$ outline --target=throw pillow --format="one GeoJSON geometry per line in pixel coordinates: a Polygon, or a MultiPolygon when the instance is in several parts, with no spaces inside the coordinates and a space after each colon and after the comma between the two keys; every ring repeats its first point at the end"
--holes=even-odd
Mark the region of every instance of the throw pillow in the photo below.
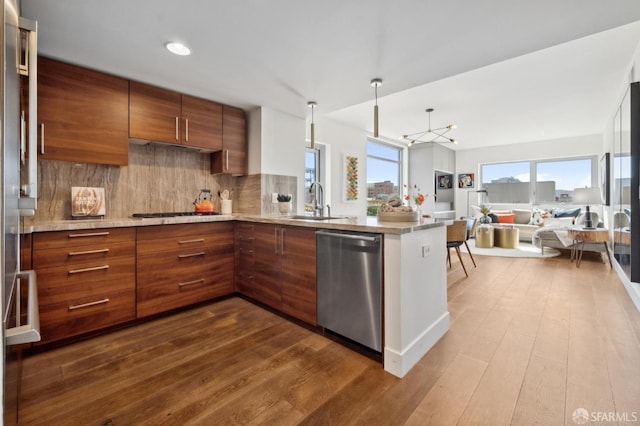
{"type": "Polygon", "coordinates": [[[545,210],[541,209],[533,209],[531,215],[531,219],[529,222],[530,225],[535,225],[542,226],[543,224],[545,219],[549,217],[549,213],[545,210]]]}
{"type": "Polygon", "coordinates": [[[497,222],[500,223],[507,223],[514,224],[515,217],[515,213],[496,213],[495,215],[497,218],[497,222]]]}
{"type": "Polygon", "coordinates": [[[513,212],[515,216],[514,219],[514,223],[517,224],[529,224],[531,217],[531,212],[530,210],[518,209],[514,209],[513,212]]]}
{"type": "Polygon", "coordinates": [[[576,218],[580,213],[581,209],[579,206],[578,208],[572,209],[555,209],[553,212],[553,217],[558,218],[571,217],[576,218]]]}

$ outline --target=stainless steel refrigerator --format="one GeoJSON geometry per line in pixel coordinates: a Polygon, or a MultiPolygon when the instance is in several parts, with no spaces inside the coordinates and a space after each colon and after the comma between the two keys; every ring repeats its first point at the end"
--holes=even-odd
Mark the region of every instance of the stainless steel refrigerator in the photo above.
{"type": "Polygon", "coordinates": [[[2,230],[0,273],[2,284],[0,295],[3,311],[2,344],[3,360],[1,371],[3,380],[2,395],[2,418],[5,425],[17,424],[19,394],[21,349],[24,345],[40,339],[39,326],[36,277],[34,271],[20,271],[20,242],[21,216],[32,215],[36,208],[37,192],[37,102],[37,48],[36,23],[19,17],[19,0],[1,0],[2,4],[1,13],[2,32],[0,31],[2,50],[0,57],[0,138],[2,178],[2,190],[0,223],[2,230]]]}

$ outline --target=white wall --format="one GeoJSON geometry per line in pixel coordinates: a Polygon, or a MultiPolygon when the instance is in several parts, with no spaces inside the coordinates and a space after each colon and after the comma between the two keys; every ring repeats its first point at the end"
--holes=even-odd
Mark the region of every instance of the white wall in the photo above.
{"type": "MultiPolygon", "coordinates": [[[[325,204],[331,204],[331,214],[346,215],[366,215],[367,202],[366,167],[366,149],[367,133],[363,130],[348,126],[330,119],[314,117],[316,142],[327,146],[329,174],[331,178],[328,182],[327,195],[325,204]],[[346,202],[344,196],[345,175],[344,166],[344,159],[345,155],[358,157],[358,201],[346,202]]],[[[306,134],[305,140],[309,140],[309,123],[305,126],[306,134]]]]}
{"type": "Polygon", "coordinates": [[[297,193],[293,195],[297,204],[297,211],[304,211],[304,191],[305,119],[265,107],[261,107],[249,112],[249,133],[248,137],[249,151],[249,159],[248,168],[249,174],[266,174],[292,176],[297,177],[297,193]]]}
{"type": "MultiPolygon", "coordinates": [[[[603,152],[603,140],[602,135],[586,135],[569,138],[531,142],[508,146],[499,146],[456,151],[456,174],[472,172],[476,175],[475,191],[481,187],[480,182],[479,170],[480,164],[487,163],[537,160],[582,156],[596,155],[600,156],[603,152]]],[[[458,189],[455,194],[456,217],[467,215],[467,200],[468,190],[458,189]]],[[[475,198],[471,195],[471,203],[475,205],[475,198]]]]}

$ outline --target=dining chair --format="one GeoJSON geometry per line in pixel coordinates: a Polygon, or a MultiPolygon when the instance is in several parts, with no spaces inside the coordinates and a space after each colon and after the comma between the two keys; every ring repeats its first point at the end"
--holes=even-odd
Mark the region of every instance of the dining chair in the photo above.
{"type": "Polygon", "coordinates": [[[473,217],[463,217],[459,218],[467,222],[466,230],[467,228],[466,238],[464,244],[468,252],[473,263],[474,267],[477,267],[471,251],[468,244],[468,239],[475,236],[475,231],[477,222],[477,218],[473,217]]]}
{"type": "Polygon", "coordinates": [[[449,264],[449,267],[451,267],[451,262],[450,249],[455,248],[456,252],[464,271],[466,276],[469,277],[461,255],[460,248],[461,245],[466,242],[467,234],[467,220],[454,220],[452,224],[447,226],[447,260],[449,264]]]}

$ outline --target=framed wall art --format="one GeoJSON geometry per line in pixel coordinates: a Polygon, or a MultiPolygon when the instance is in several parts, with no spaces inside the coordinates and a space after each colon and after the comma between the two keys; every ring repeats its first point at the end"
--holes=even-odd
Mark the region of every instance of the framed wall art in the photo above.
{"type": "Polygon", "coordinates": [[[474,173],[460,173],[462,174],[458,174],[458,188],[465,189],[470,189],[475,188],[475,177],[474,173]]]}
{"type": "Polygon", "coordinates": [[[440,189],[451,189],[452,187],[453,175],[441,175],[437,177],[437,188],[440,189]]]}
{"type": "Polygon", "coordinates": [[[344,201],[349,202],[358,201],[358,186],[359,182],[358,177],[358,157],[354,156],[346,155],[344,157],[344,201]]]}

